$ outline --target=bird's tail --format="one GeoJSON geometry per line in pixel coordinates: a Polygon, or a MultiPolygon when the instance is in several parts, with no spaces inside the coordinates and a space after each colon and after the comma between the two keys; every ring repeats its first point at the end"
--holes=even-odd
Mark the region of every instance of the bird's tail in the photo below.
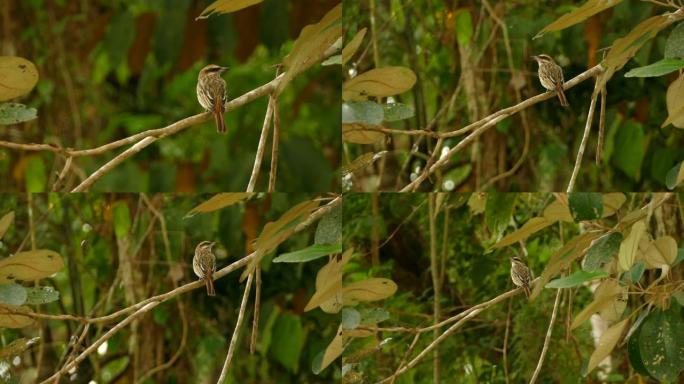
{"type": "Polygon", "coordinates": [[[523,285],[523,289],[525,294],[527,298],[529,298],[531,294],[530,288],[528,284],[524,284],[526,285],[523,285]]]}
{"type": "Polygon", "coordinates": [[[566,97],[563,89],[562,86],[558,86],[560,87],[557,87],[557,93],[561,106],[565,107],[569,106],[569,104],[566,97]]]}
{"type": "Polygon", "coordinates": [[[214,287],[213,274],[209,271],[205,276],[205,282],[207,290],[207,295],[210,296],[215,296],[215,291],[214,287]]]}
{"type": "Polygon", "coordinates": [[[214,115],[216,123],[218,133],[226,133],[226,127],[223,114],[221,110],[214,111],[214,115]]]}

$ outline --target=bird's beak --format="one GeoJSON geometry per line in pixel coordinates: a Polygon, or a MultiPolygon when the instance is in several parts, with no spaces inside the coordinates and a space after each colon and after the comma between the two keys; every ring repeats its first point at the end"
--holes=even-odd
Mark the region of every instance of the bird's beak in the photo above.
{"type": "Polygon", "coordinates": [[[219,71],[223,72],[229,69],[229,67],[221,67],[221,70],[219,71]]]}
{"type": "Polygon", "coordinates": [[[210,243],[210,247],[213,247],[216,243],[216,241],[210,243]]]}
{"type": "Polygon", "coordinates": [[[537,60],[538,60],[538,56],[534,55],[529,57],[532,59],[537,60]]]}

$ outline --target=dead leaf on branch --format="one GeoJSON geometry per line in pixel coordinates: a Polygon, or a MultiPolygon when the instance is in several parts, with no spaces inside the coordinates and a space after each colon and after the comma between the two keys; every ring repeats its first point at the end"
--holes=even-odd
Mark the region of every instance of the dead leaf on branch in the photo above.
{"type": "Polygon", "coordinates": [[[342,49],[342,64],[347,63],[353,56],[356,52],[363,41],[363,37],[364,38],[368,28],[364,28],[357,32],[357,33],[346,46],[342,49]]]}
{"type": "Polygon", "coordinates": [[[12,223],[15,215],[13,211],[12,211],[4,215],[0,220],[0,240],[2,239],[12,223]]]}
{"type": "Polygon", "coordinates": [[[0,304],[0,328],[21,328],[35,324],[33,318],[27,316],[21,314],[23,313],[30,313],[32,312],[30,308],[26,306],[13,306],[4,304],[0,304]]]}
{"type": "Polygon", "coordinates": [[[666,102],[668,114],[668,118],[660,127],[664,127],[670,124],[678,128],[684,128],[684,76],[681,76],[669,85],[666,95],[666,102]]]}
{"type": "Polygon", "coordinates": [[[33,251],[20,252],[4,259],[0,260],[0,284],[12,283],[18,280],[23,281],[38,280],[49,276],[59,271],[64,265],[61,256],[57,253],[51,250],[31,250],[33,251]]]}
{"type": "Polygon", "coordinates": [[[349,124],[342,124],[342,130],[343,140],[355,144],[373,144],[385,139],[385,134],[372,128],[380,127],[361,123],[351,123],[349,124]]]}
{"type": "Polygon", "coordinates": [[[238,192],[236,193],[220,193],[213,196],[210,199],[191,209],[185,217],[191,217],[198,213],[206,213],[218,210],[232,205],[249,198],[255,194],[253,193],[238,192]]]}
{"type": "Polygon", "coordinates": [[[582,22],[592,16],[618,4],[623,0],[589,0],[578,8],[562,16],[542,29],[534,38],[540,37],[547,32],[558,31],[582,22]]]}
{"type": "Polygon", "coordinates": [[[32,90],[38,82],[39,76],[36,66],[30,61],[21,57],[9,56],[0,56],[0,101],[6,101],[26,94],[32,90]]]}
{"type": "Polygon", "coordinates": [[[344,101],[360,101],[368,99],[368,97],[385,97],[397,95],[405,92],[411,89],[415,84],[417,78],[415,74],[411,69],[404,67],[382,67],[365,72],[347,81],[343,84],[342,97],[344,101]]]}
{"type": "Polygon", "coordinates": [[[205,8],[200,15],[194,20],[205,19],[215,13],[220,14],[225,14],[235,12],[248,7],[262,2],[264,0],[217,0],[205,8]]]}

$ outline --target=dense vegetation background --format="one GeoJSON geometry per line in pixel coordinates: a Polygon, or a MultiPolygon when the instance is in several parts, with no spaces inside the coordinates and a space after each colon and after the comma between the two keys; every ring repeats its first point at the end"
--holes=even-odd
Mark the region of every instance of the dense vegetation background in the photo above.
{"type": "MultiPolygon", "coordinates": [[[[92,318],[108,314],[151,296],[165,292],[197,279],[191,269],[195,245],[204,240],[218,241],[215,248],[220,269],[252,252],[252,242],[267,221],[273,221],[298,202],[311,198],[304,195],[275,193],[253,197],[246,202],[214,212],[185,217],[191,209],[205,200],[208,196],[190,196],[119,194],[62,194],[6,195],[0,199],[1,215],[14,211],[15,218],[0,244],[0,253],[4,257],[19,250],[50,249],[60,254],[65,266],[51,277],[39,280],[38,284],[58,290],[59,300],[30,308],[35,311],[52,315],[67,314],[92,318]]],[[[178,355],[172,364],[141,383],[215,383],[222,366],[235,325],[245,283],[239,281],[241,269],[216,281],[216,297],[208,297],[203,286],[161,304],[132,324],[122,329],[78,366],[75,383],[134,383],[150,370],[178,355]]],[[[255,354],[249,354],[255,288],[253,287],[229,375],[230,382],[258,383],[329,383],[334,381],[335,367],[330,367],[317,375],[312,374],[312,362],[333,337],[338,323],[337,317],[316,309],[306,313],[302,310],[313,293],[316,270],[326,263],[322,260],[296,264],[270,264],[271,255],[263,265],[259,335],[255,354]]],[[[41,337],[40,341],[25,352],[0,358],[4,379],[8,369],[14,383],[32,382],[36,375],[43,379],[54,373],[81,329],[79,321],[41,319],[32,325],[15,329],[3,328],[0,333],[3,348],[19,338],[41,337]]],[[[313,226],[281,244],[275,255],[303,248],[312,241],[315,230],[313,226]]],[[[121,317],[108,322],[93,324],[77,353],[81,352],[120,321],[121,317]]],[[[7,299],[8,290],[2,289],[3,301],[7,299]]],[[[0,319],[4,325],[8,318],[4,315],[0,319]]]]}
{"type": "MultiPolygon", "coordinates": [[[[538,38],[532,38],[553,21],[587,3],[599,7],[599,1],[490,1],[367,0],[345,2],[344,12],[347,42],[363,29],[367,29],[359,54],[346,64],[345,81],[374,68],[400,66],[410,68],[417,75],[415,84],[409,91],[393,96],[393,101],[406,104],[414,109],[413,117],[383,121],[382,126],[406,131],[430,128],[437,132],[453,131],[544,91],[537,78],[537,65],[529,56],[545,53],[553,57],[563,68],[567,80],[598,64],[615,40],[626,35],[648,17],[676,10],[676,1],[668,7],[646,1],[626,0],[560,32],[549,32],[538,38]]],[[[502,191],[566,191],[586,122],[594,81],[588,80],[566,92],[571,108],[561,108],[557,99],[550,99],[503,120],[451,159],[449,163],[422,185],[422,190],[470,191],[490,186],[502,191]],[[525,159],[517,171],[490,184],[494,177],[512,168],[523,155],[525,159]],[[529,144],[525,143],[525,130],[529,132],[529,144]]],[[[678,24],[674,23],[645,44],[631,61],[608,82],[603,157],[599,165],[594,162],[597,141],[598,109],[575,189],[585,191],[639,191],[666,190],[666,173],[684,158],[684,133],[673,125],[661,126],[668,116],[665,99],[667,87],[680,75],[677,71],[658,77],[623,77],[630,70],[663,59],[665,42],[678,24]]],[[[344,162],[348,163],[367,152],[390,151],[364,171],[357,171],[351,189],[359,191],[396,190],[414,179],[422,170],[437,140],[392,132],[371,146],[345,142],[344,162]]],[[[445,139],[443,148],[453,148],[462,137],[445,139]]],[[[434,158],[442,157],[445,151],[439,151],[434,158]]]]}
{"type": "MultiPolygon", "coordinates": [[[[132,1],[3,1],[0,7],[2,15],[2,55],[22,56],[37,64],[40,80],[33,92],[19,101],[38,109],[38,119],[28,123],[2,127],[0,139],[20,143],[50,143],[74,149],[92,148],[146,130],[162,127],[203,111],[197,101],[195,87],[199,70],[209,62],[231,67],[225,75],[231,99],[268,82],[275,77],[275,65],[281,63],[304,26],[316,22],[338,2],[331,0],[298,1],[268,0],[234,14],[218,15],[202,20],[194,20],[211,1],[195,0],[132,1]]],[[[268,99],[263,97],[225,115],[229,134],[218,136],[212,121],[159,141],[106,175],[93,186],[92,191],[179,191],[188,192],[245,190],[251,171],[268,99]]],[[[297,77],[279,98],[282,124],[277,191],[335,191],[339,182],[334,173],[339,166],[340,148],[340,81],[339,66],[318,66],[297,77]]],[[[65,161],[51,153],[30,153],[2,148],[0,152],[0,191],[28,190],[43,192],[65,161]]],[[[81,178],[91,173],[122,150],[115,150],[99,156],[78,158],[73,164],[81,178]]],[[[265,190],[268,178],[262,175],[257,190],[265,190]]],[[[269,165],[270,145],[264,163],[269,165]]]]}
{"type": "MultiPolygon", "coordinates": [[[[358,324],[343,357],[343,370],[349,383],[377,382],[391,376],[399,366],[417,356],[435,339],[432,331],[424,332],[416,342],[414,330],[451,317],[516,287],[511,283],[509,258],[516,255],[525,259],[535,276],[539,277],[562,245],[586,230],[604,228],[597,222],[555,224],[517,243],[498,249],[491,248],[495,243],[541,213],[555,198],[550,194],[483,194],[474,198],[468,194],[446,194],[436,197],[434,251],[428,213],[428,194],[347,194],[344,205],[344,246],[357,252],[346,272],[348,283],[367,276],[390,278],[399,286],[395,295],[379,302],[362,306],[366,310],[372,308],[386,313],[382,320],[369,325],[365,335],[358,324]],[[436,264],[431,263],[431,252],[436,252],[436,264]],[[441,312],[435,321],[436,304],[441,312]],[[440,282],[435,288],[435,271],[440,282]]],[[[528,301],[522,293],[488,307],[448,337],[438,346],[441,381],[435,378],[434,354],[430,352],[412,368],[396,379],[395,383],[528,383],[538,362],[557,290],[547,288],[534,300],[528,301]]],[[[657,382],[631,365],[626,346],[621,344],[613,350],[610,372],[601,374],[597,368],[585,378],[582,373],[595,348],[591,320],[571,331],[570,325],[576,315],[592,301],[594,285],[588,284],[564,290],[557,319],[538,383],[657,382]]],[[[643,292],[669,292],[667,286],[680,290],[677,300],[667,293],[667,302],[678,315],[680,324],[684,323],[682,288],[683,266],[679,263],[662,282],[660,288],[647,287],[659,277],[657,270],[647,270],[638,284],[630,285],[626,310],[620,319],[632,314],[630,325],[634,323],[636,311],[653,298],[643,292]]],[[[647,226],[658,233],[673,236],[679,245],[679,260],[683,259],[681,203],[681,195],[667,201],[647,226]]],[[[646,194],[630,194],[616,216],[601,222],[610,226],[631,211],[640,208],[652,198],[646,194]]],[[[657,337],[679,337],[674,329],[663,328],[657,337]]],[[[577,261],[571,264],[570,273],[581,269],[577,261]]],[[[450,327],[451,323],[441,327],[440,333],[450,327]]],[[[680,363],[674,372],[680,372],[684,366],[680,363]]]]}

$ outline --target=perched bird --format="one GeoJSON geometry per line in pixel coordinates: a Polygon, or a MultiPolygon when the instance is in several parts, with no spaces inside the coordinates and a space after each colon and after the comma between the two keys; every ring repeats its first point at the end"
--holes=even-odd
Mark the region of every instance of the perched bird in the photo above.
{"type": "Polygon", "coordinates": [[[213,276],[216,269],[216,260],[211,247],[215,246],[215,242],[205,241],[201,241],[196,247],[193,259],[193,271],[199,278],[205,280],[207,291],[207,295],[211,296],[215,296],[213,276]]]}
{"type": "Polygon", "coordinates": [[[522,287],[527,297],[531,296],[530,295],[530,288],[529,284],[531,280],[531,276],[530,271],[526,264],[521,258],[517,256],[510,257],[511,265],[511,278],[514,284],[519,287],[522,287]]]}
{"type": "Polygon", "coordinates": [[[225,80],[220,75],[229,68],[212,64],[208,64],[199,73],[196,92],[199,103],[206,111],[213,113],[218,133],[226,133],[226,128],[223,114],[225,111],[225,104],[227,101],[227,88],[225,80]]]}
{"type": "Polygon", "coordinates": [[[560,104],[565,107],[569,105],[563,90],[564,79],[562,69],[559,65],[557,65],[551,57],[545,54],[540,55],[531,57],[536,60],[539,66],[538,71],[539,80],[544,88],[550,91],[555,91],[560,101],[560,104]]]}

